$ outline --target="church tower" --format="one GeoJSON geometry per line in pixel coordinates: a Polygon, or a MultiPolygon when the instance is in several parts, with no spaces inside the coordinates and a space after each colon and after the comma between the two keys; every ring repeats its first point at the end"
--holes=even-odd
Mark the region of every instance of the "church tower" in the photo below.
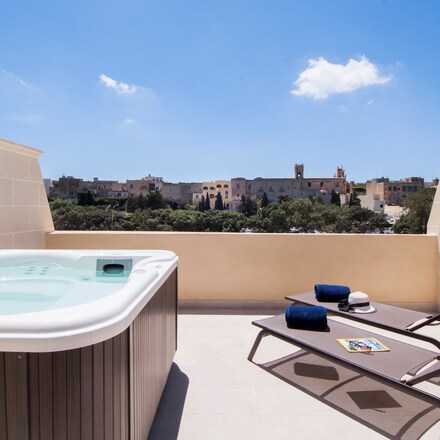
{"type": "Polygon", "coordinates": [[[341,167],[337,167],[337,169],[336,176],[334,177],[341,178],[345,178],[345,170],[342,165],[341,167]]]}
{"type": "Polygon", "coordinates": [[[298,180],[302,180],[304,176],[304,165],[302,164],[295,164],[294,170],[295,176],[294,174],[294,178],[298,180]]]}

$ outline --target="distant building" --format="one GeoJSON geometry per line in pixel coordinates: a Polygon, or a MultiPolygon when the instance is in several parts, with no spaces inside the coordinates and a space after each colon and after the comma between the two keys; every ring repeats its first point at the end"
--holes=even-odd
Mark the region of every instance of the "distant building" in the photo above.
{"type": "Polygon", "coordinates": [[[193,195],[197,193],[199,195],[202,191],[203,183],[177,183],[163,182],[161,193],[164,199],[164,200],[174,202],[180,204],[180,205],[193,204],[193,195]]]}
{"type": "Polygon", "coordinates": [[[76,178],[72,176],[61,176],[58,181],[53,181],[53,187],[51,195],[55,195],[64,199],[77,199],[77,194],[79,190],[82,179],[76,178]]]}
{"type": "Polygon", "coordinates": [[[424,188],[424,179],[420,177],[410,177],[396,181],[391,181],[387,178],[382,178],[372,179],[371,181],[367,181],[366,186],[366,195],[373,196],[371,195],[377,194],[379,199],[383,199],[386,205],[401,205],[404,198],[408,195],[413,194],[424,188]]]}
{"type": "Polygon", "coordinates": [[[294,177],[284,178],[264,178],[258,177],[254,179],[236,178],[231,179],[232,193],[233,209],[237,209],[241,202],[242,195],[261,200],[264,193],[267,195],[269,202],[274,202],[284,198],[291,200],[319,196],[326,203],[330,202],[332,190],[342,196],[347,195],[347,185],[344,167],[337,167],[336,174],[332,177],[304,177],[304,164],[296,164],[294,168],[294,177]]]}
{"type": "Polygon", "coordinates": [[[127,182],[120,182],[112,180],[101,180],[96,177],[91,181],[85,181],[82,179],[71,176],[61,176],[58,181],[52,181],[52,186],[49,190],[49,195],[65,199],[77,200],[78,192],[90,192],[94,197],[113,198],[120,198],[137,197],[141,194],[145,196],[151,192],[162,190],[163,179],[160,177],[154,177],[150,175],[144,178],[133,180],[127,180],[127,182]]]}
{"type": "Polygon", "coordinates": [[[96,176],[93,180],[93,182],[87,181],[82,182],[81,187],[81,191],[89,191],[96,197],[113,197],[108,193],[111,193],[113,185],[118,185],[118,181],[106,180],[99,180],[96,176]]]}
{"type": "Polygon", "coordinates": [[[433,182],[425,182],[425,187],[437,187],[439,184],[439,178],[435,178],[431,181],[433,182]]]}
{"type": "Polygon", "coordinates": [[[142,194],[144,196],[148,195],[151,192],[158,191],[162,191],[163,181],[162,177],[156,177],[149,175],[148,176],[140,179],[132,180],[127,180],[125,186],[130,198],[131,197],[137,197],[142,194]]]}
{"type": "Polygon", "coordinates": [[[114,198],[127,198],[129,197],[129,193],[126,189],[126,184],[120,183],[114,183],[110,184],[107,190],[107,196],[105,197],[114,198]]]}
{"type": "Polygon", "coordinates": [[[149,176],[139,179],[132,179],[122,183],[110,180],[100,180],[95,176],[91,182],[69,176],[63,176],[57,181],[52,181],[51,195],[67,199],[77,199],[78,192],[89,191],[96,197],[124,198],[131,197],[145,196],[154,191],[160,191],[165,200],[183,205],[190,204],[197,206],[203,197],[209,199],[212,209],[214,205],[216,196],[220,192],[226,209],[235,210],[239,208],[243,195],[260,200],[265,192],[270,202],[278,201],[281,197],[291,200],[316,196],[320,196],[324,202],[329,202],[333,191],[345,196],[347,192],[347,184],[343,167],[338,167],[334,177],[306,178],[304,174],[304,164],[296,164],[294,170],[294,177],[282,178],[263,178],[259,177],[254,179],[236,178],[229,180],[219,180],[206,182],[178,183],[163,182],[162,177],[149,176]]]}
{"type": "Polygon", "coordinates": [[[383,214],[385,209],[385,203],[383,199],[380,199],[379,194],[374,194],[372,195],[358,195],[359,200],[360,198],[362,208],[367,208],[378,213],[383,214]]]}
{"type": "Polygon", "coordinates": [[[194,193],[192,202],[196,207],[202,199],[202,196],[210,201],[211,208],[214,208],[216,198],[219,192],[221,194],[224,205],[227,210],[232,209],[231,190],[231,180],[215,180],[217,181],[202,182],[202,191],[198,193],[194,193]]]}

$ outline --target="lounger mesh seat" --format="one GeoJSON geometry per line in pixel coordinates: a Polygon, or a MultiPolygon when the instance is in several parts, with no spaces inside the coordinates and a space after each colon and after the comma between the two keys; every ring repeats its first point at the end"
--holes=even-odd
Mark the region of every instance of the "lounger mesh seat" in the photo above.
{"type": "Polygon", "coordinates": [[[370,302],[377,312],[365,314],[343,312],[338,309],[338,303],[324,302],[317,302],[314,291],[311,291],[291,296],[286,296],[286,299],[298,304],[311,305],[320,305],[326,307],[329,312],[357,321],[402,334],[426,341],[434,345],[440,349],[440,341],[432,337],[415,332],[415,331],[434,322],[440,322],[440,314],[429,315],[429,314],[377,302],[370,302]]]}
{"type": "Polygon", "coordinates": [[[286,324],[284,314],[273,317],[254,321],[251,323],[262,329],[256,339],[248,357],[252,361],[259,344],[264,336],[270,335],[322,356],[355,368],[373,376],[380,377],[424,395],[439,405],[440,397],[432,395],[424,391],[412,388],[412,385],[440,375],[440,353],[419,347],[342,323],[330,319],[328,331],[323,331],[296,329],[289,329],[286,324]],[[376,338],[391,350],[387,352],[357,353],[349,352],[336,340],[340,338],[376,338]],[[420,368],[425,365],[430,365],[421,372],[420,368]]]}

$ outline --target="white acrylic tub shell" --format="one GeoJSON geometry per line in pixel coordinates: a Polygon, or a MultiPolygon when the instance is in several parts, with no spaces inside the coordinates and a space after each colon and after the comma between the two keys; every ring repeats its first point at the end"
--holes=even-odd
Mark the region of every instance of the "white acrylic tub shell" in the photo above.
{"type": "MultiPolygon", "coordinates": [[[[178,265],[178,257],[171,251],[95,251],[3,250],[0,253],[0,268],[13,267],[29,262],[34,264],[54,264],[76,269],[96,268],[96,258],[113,259],[133,259],[133,267],[126,283],[117,290],[101,298],[63,307],[61,301],[61,306],[39,311],[16,314],[0,315],[0,351],[47,352],[66,350],[91,345],[112,338],[126,329],[178,265]]],[[[93,283],[83,287],[94,288],[93,283]]]]}

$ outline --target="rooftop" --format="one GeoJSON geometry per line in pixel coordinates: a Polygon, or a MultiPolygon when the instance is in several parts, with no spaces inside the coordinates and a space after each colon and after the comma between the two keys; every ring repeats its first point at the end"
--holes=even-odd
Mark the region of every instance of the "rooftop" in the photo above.
{"type": "MultiPolygon", "coordinates": [[[[440,307],[439,248],[440,226],[440,190],[436,195],[426,235],[304,234],[255,234],[136,232],[54,231],[38,160],[41,152],[0,139],[0,248],[95,249],[168,249],[179,255],[179,299],[188,305],[178,317],[178,349],[149,439],[279,439],[354,438],[358,439],[387,438],[436,440],[440,439],[440,409],[389,385],[360,375],[349,369],[296,350],[293,346],[270,337],[264,338],[252,363],[246,360],[259,329],[250,322],[274,312],[262,307],[256,316],[249,313],[249,302],[270,303],[280,301],[280,313],[285,305],[284,296],[309,290],[317,282],[348,285],[354,290],[367,291],[372,300],[426,310],[440,307]],[[219,307],[232,301],[240,314],[219,307]],[[208,302],[212,307],[209,314],[200,313],[208,302]]],[[[427,331],[440,339],[440,326],[431,326],[427,331]]],[[[427,384],[437,394],[440,380],[437,376],[436,383],[427,384]]],[[[421,344],[419,340],[406,340],[411,343],[421,344]]]]}
{"type": "MultiPolygon", "coordinates": [[[[291,345],[270,337],[264,338],[252,363],[246,359],[259,329],[252,325],[250,321],[264,317],[260,315],[212,315],[179,314],[178,348],[173,365],[150,436],[150,440],[185,439],[286,439],[347,438],[368,439],[392,438],[434,440],[440,438],[440,409],[394,387],[366,377],[346,368],[301,351],[291,345]]],[[[440,326],[431,326],[426,332],[440,339],[440,326]]],[[[430,384],[430,391],[440,395],[440,378],[436,378],[436,384],[430,384]]],[[[375,328],[376,333],[390,334],[375,328]]]]}

